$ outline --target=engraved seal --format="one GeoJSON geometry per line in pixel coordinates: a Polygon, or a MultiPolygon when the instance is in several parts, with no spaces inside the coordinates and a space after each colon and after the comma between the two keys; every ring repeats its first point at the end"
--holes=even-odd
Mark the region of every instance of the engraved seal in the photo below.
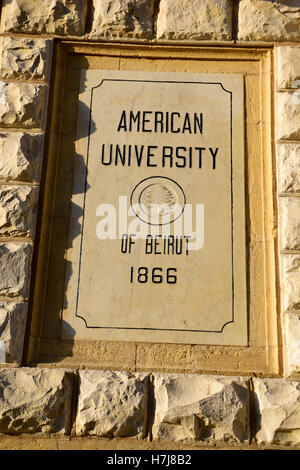
{"type": "Polygon", "coordinates": [[[161,183],[152,183],[145,188],[141,193],[139,199],[142,207],[146,207],[149,212],[152,205],[157,206],[157,210],[161,215],[165,215],[170,213],[178,202],[178,197],[174,189],[168,185],[161,183]]]}
{"type": "Polygon", "coordinates": [[[137,184],[133,190],[131,196],[130,201],[133,211],[138,218],[144,222],[151,225],[164,225],[172,223],[183,213],[186,200],[184,192],[180,185],[169,177],[153,176],[144,179],[137,184]]]}

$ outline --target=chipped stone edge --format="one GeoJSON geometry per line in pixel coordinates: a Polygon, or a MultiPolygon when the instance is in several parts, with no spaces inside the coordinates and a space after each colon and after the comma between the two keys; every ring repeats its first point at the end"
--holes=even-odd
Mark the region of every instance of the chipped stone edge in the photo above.
{"type": "MultiPolygon", "coordinates": [[[[289,110],[292,106],[299,107],[300,101],[300,82],[292,61],[289,71],[289,76],[285,77],[282,68],[282,57],[291,60],[291,47],[296,49],[300,55],[300,46],[296,43],[286,45],[278,44],[275,50],[275,82],[276,86],[275,95],[275,131],[276,149],[275,149],[277,169],[277,195],[278,217],[279,269],[281,292],[281,322],[283,342],[283,369],[284,377],[290,378],[294,377],[296,380],[300,378],[300,356],[298,364],[294,361],[292,365],[290,359],[293,355],[293,343],[298,340],[294,337],[292,343],[291,338],[293,334],[289,327],[291,324],[290,317],[299,315],[300,311],[296,310],[287,310],[284,301],[288,293],[288,286],[284,270],[288,258],[292,255],[300,255],[300,249],[289,249],[286,240],[286,235],[283,231],[284,226],[289,224],[288,211],[283,209],[289,201],[291,206],[299,201],[300,193],[296,192],[281,193],[279,174],[282,155],[280,147],[285,144],[288,152],[288,148],[300,144],[300,137],[291,140],[282,136],[281,122],[285,120],[289,123],[289,116],[287,113],[287,107],[281,107],[280,105],[284,100],[286,94],[289,100],[289,110]],[[296,74],[293,80],[292,74],[296,74]],[[285,111],[282,116],[282,109],[285,111]]],[[[294,231],[296,237],[297,224],[294,220],[294,231]]],[[[300,335],[297,343],[300,345],[300,335]]],[[[300,292],[300,282],[298,287],[300,292]]],[[[296,335],[298,331],[293,331],[296,335]]],[[[300,222],[300,213],[299,215],[299,224],[300,222]]]]}
{"type": "MultiPolygon", "coordinates": [[[[6,83],[14,83],[18,86],[34,83],[40,83],[39,86],[43,86],[45,91],[45,100],[43,114],[43,118],[40,124],[40,128],[36,130],[38,135],[42,136],[39,151],[39,158],[42,159],[43,153],[44,141],[49,95],[48,90],[51,73],[51,66],[53,50],[53,39],[48,38],[41,42],[41,50],[45,57],[47,64],[45,76],[37,81],[30,78],[26,78],[26,74],[19,75],[7,81],[1,78],[0,83],[0,101],[4,99],[3,91],[6,83]]],[[[28,236],[26,242],[13,234],[6,233],[1,236],[1,242],[5,244],[13,242],[21,247],[29,244],[32,246],[35,238],[36,212],[30,216],[32,226],[28,228],[28,236]]],[[[27,315],[28,300],[27,296],[31,275],[31,260],[30,258],[26,283],[26,291],[23,296],[16,293],[12,298],[10,295],[1,295],[1,302],[3,306],[7,305],[7,311],[11,308],[12,302],[21,302],[24,306],[27,315]]],[[[37,192],[39,191],[39,183],[34,180],[30,181],[20,178],[16,181],[10,178],[1,178],[1,187],[6,188],[11,187],[15,189],[25,185],[37,192]]],[[[10,367],[20,365],[22,359],[21,352],[17,358],[8,357],[7,350],[8,345],[0,337],[0,364],[9,364],[10,367]]],[[[12,125],[8,127],[1,126],[1,133],[8,135],[15,135],[17,133],[22,135],[31,133],[31,128],[24,129],[17,125],[15,126],[12,125]]],[[[26,324],[26,319],[25,317],[23,337],[18,339],[23,346],[26,324]]],[[[36,40],[39,36],[35,35],[24,39],[29,39],[36,40]]],[[[11,34],[11,37],[21,38],[20,36],[11,34]]],[[[38,163],[37,167],[41,168],[42,162],[38,163]]],[[[37,40],[34,44],[40,44],[37,40]]]]}

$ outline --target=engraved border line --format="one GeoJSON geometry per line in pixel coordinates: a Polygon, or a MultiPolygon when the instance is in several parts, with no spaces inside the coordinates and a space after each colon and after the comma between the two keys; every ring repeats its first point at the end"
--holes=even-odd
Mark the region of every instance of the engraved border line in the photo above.
{"type": "Polygon", "coordinates": [[[232,138],[232,92],[226,89],[221,82],[209,82],[187,81],[151,80],[119,79],[102,79],[100,83],[91,89],[90,108],[88,134],[87,157],[85,175],[85,182],[83,210],[83,216],[81,233],[80,252],[77,289],[75,316],[83,320],[87,328],[96,329],[132,330],[170,331],[214,333],[222,333],[226,325],[234,322],[234,266],[233,243],[233,173],[232,138]],[[202,330],[180,329],[176,329],[136,327],[125,327],[103,326],[89,326],[85,318],[78,314],[79,292],[81,268],[83,239],[85,215],[86,191],[87,186],[88,166],[90,142],[90,134],[92,118],[92,110],[93,94],[94,90],[100,87],[105,81],[133,82],[154,83],[175,83],[215,85],[220,85],[225,92],[230,94],[230,150],[231,172],[231,227],[232,277],[232,319],[223,325],[220,330],[202,330]]]}

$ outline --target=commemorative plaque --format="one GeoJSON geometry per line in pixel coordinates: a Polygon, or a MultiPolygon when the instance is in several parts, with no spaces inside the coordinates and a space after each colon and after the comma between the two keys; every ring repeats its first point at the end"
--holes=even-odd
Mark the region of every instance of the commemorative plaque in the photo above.
{"type": "Polygon", "coordinates": [[[82,70],[81,79],[69,248],[67,252],[66,303],[63,312],[63,337],[104,340],[229,345],[247,345],[246,261],[245,244],[243,75],[146,72],[131,72],[111,70],[82,70]]]}

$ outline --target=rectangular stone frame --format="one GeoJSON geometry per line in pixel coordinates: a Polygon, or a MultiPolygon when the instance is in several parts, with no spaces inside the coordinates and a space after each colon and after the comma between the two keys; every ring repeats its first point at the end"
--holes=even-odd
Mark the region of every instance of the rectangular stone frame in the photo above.
{"type": "Polygon", "coordinates": [[[31,298],[30,333],[28,330],[25,354],[27,365],[50,365],[56,367],[82,367],[142,371],[146,370],[228,374],[248,374],[277,375],[281,372],[280,335],[278,318],[279,292],[276,277],[278,271],[276,229],[272,222],[276,221],[275,172],[273,154],[272,119],[273,61],[272,50],[268,48],[209,47],[121,44],[99,44],[62,41],[57,43],[54,53],[54,69],[52,75],[50,109],[46,142],[45,165],[41,187],[40,222],[38,227],[32,286],[31,298]],[[82,68],[153,71],[244,74],[245,99],[245,175],[248,320],[248,346],[244,347],[177,344],[143,343],[121,341],[68,341],[60,339],[60,306],[64,287],[59,288],[57,279],[63,278],[64,268],[63,254],[66,241],[64,237],[68,231],[69,209],[66,197],[72,186],[72,143],[76,130],[78,79],[82,68]]]}

